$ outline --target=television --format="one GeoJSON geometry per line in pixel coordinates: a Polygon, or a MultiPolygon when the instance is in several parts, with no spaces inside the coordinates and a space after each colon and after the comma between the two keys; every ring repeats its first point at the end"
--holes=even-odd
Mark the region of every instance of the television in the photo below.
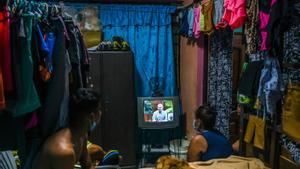
{"type": "Polygon", "coordinates": [[[174,128],[178,126],[179,124],[179,103],[178,98],[179,97],[176,96],[172,97],[138,97],[137,103],[138,115],[138,124],[139,128],[146,129],[161,129],[174,128]]]}

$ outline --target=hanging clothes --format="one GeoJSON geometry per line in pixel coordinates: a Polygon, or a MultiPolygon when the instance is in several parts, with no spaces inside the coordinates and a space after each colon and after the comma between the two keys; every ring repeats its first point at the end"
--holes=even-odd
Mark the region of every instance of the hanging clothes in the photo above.
{"type": "Polygon", "coordinates": [[[188,14],[188,22],[189,26],[188,33],[188,37],[193,37],[193,33],[194,19],[194,7],[190,8],[189,7],[188,14]]]}
{"type": "Polygon", "coordinates": [[[211,108],[217,113],[216,118],[216,122],[215,127],[223,134],[229,139],[229,124],[232,107],[232,81],[227,79],[232,79],[232,31],[228,29],[224,30],[216,30],[212,36],[211,45],[211,56],[209,59],[209,94],[208,98],[211,108]]]}
{"type": "Polygon", "coordinates": [[[189,27],[188,20],[188,11],[186,8],[184,11],[183,9],[181,21],[180,31],[179,33],[183,36],[188,36],[188,31],[189,27]]]}
{"type": "Polygon", "coordinates": [[[200,36],[200,18],[201,20],[200,16],[201,10],[200,12],[201,8],[201,7],[198,3],[196,7],[194,7],[194,18],[193,29],[193,33],[195,38],[199,38],[200,36]]]}
{"type": "Polygon", "coordinates": [[[203,0],[201,3],[201,19],[204,21],[200,22],[203,24],[200,27],[201,32],[203,32],[205,34],[210,35],[213,31],[214,27],[213,26],[213,21],[212,17],[214,4],[213,6],[213,0],[203,0]]]}
{"type": "Polygon", "coordinates": [[[87,76],[87,72],[89,71],[89,59],[90,61],[88,53],[87,48],[84,41],[83,35],[80,31],[78,27],[76,27],[77,31],[77,36],[79,40],[80,44],[79,43],[81,55],[81,74],[83,86],[85,88],[87,88],[87,82],[88,84],[87,78],[88,80],[87,76]]]}
{"type": "Polygon", "coordinates": [[[222,0],[214,0],[214,7],[213,20],[214,26],[218,25],[222,20],[223,10],[224,10],[223,5],[224,1],[222,0]]]}
{"type": "Polygon", "coordinates": [[[15,116],[21,116],[30,113],[42,105],[41,104],[37,92],[36,88],[33,81],[34,72],[33,71],[33,63],[31,47],[32,39],[32,31],[34,15],[30,14],[22,14],[22,16],[15,18],[13,23],[11,24],[12,28],[12,33],[11,35],[13,40],[12,44],[13,58],[13,65],[15,66],[14,73],[16,88],[17,95],[15,112],[12,114],[15,116]]]}
{"type": "Polygon", "coordinates": [[[247,6],[247,19],[245,25],[246,44],[246,54],[250,55],[256,53],[258,50],[259,36],[258,32],[259,18],[259,4],[258,0],[251,0],[249,6],[247,6]]]}
{"type": "Polygon", "coordinates": [[[280,57],[283,55],[282,50],[283,52],[282,45],[283,47],[282,41],[283,43],[283,32],[287,30],[290,21],[294,22],[298,19],[298,23],[299,21],[300,5],[299,1],[287,0],[278,0],[272,4],[270,12],[270,19],[268,25],[269,37],[268,35],[266,42],[268,47],[269,45],[270,47],[271,56],[280,57]]]}
{"type": "Polygon", "coordinates": [[[264,115],[268,115],[267,117],[269,118],[273,116],[277,111],[277,103],[282,97],[283,86],[282,85],[282,80],[279,62],[278,62],[277,58],[270,57],[266,51],[264,54],[265,56],[264,67],[261,72],[260,82],[259,83],[257,107],[261,110],[263,111],[264,115]]]}
{"type": "Polygon", "coordinates": [[[32,42],[31,47],[32,45],[32,54],[34,73],[34,81],[40,100],[42,104],[45,102],[46,90],[46,84],[45,82],[49,80],[51,78],[51,74],[46,68],[46,60],[50,53],[50,50],[45,40],[44,41],[44,36],[38,22],[38,18],[35,18],[33,24],[32,42]]]}
{"type": "Polygon", "coordinates": [[[299,125],[299,108],[297,108],[299,101],[297,101],[299,93],[300,75],[300,70],[298,65],[300,65],[300,24],[299,26],[300,18],[300,2],[294,1],[290,1],[290,6],[289,11],[283,19],[284,23],[283,28],[285,29],[280,29],[283,33],[283,47],[282,58],[280,57],[283,66],[282,73],[284,84],[286,88],[284,99],[283,107],[282,122],[283,134],[281,138],[281,142],[283,146],[290,154],[294,162],[300,165],[300,150],[299,133],[297,129],[299,125]]]}
{"type": "Polygon", "coordinates": [[[70,69],[70,66],[67,53],[66,52],[66,35],[67,33],[65,25],[63,21],[60,17],[52,17],[49,22],[53,27],[53,31],[55,35],[55,43],[53,51],[53,72],[54,76],[50,80],[47,86],[47,92],[45,102],[43,109],[43,113],[41,115],[41,125],[43,136],[44,138],[52,134],[58,129],[67,126],[67,121],[66,121],[68,113],[68,100],[66,95],[68,91],[66,91],[68,83],[68,77],[65,75],[68,74],[70,69]]]}
{"type": "Polygon", "coordinates": [[[82,59],[80,58],[84,57],[82,55],[80,39],[80,33],[77,27],[71,19],[70,21],[66,21],[66,26],[70,39],[68,50],[69,55],[71,64],[72,66],[72,71],[70,75],[71,80],[70,87],[70,91],[75,93],[76,89],[81,88],[83,87],[82,74],[81,75],[82,59]]]}
{"type": "Polygon", "coordinates": [[[51,74],[53,71],[53,51],[55,43],[55,36],[53,32],[48,32],[46,35],[45,39],[45,43],[46,43],[49,50],[49,52],[47,56],[45,61],[46,63],[46,67],[51,74]]]}
{"type": "Polygon", "coordinates": [[[7,5],[2,12],[0,10],[0,30],[1,30],[0,34],[0,38],[2,42],[0,53],[2,61],[1,60],[3,70],[3,74],[4,90],[10,92],[12,92],[14,87],[13,86],[12,66],[11,62],[10,39],[10,25],[9,12],[7,9],[7,5]]]}
{"type": "Polygon", "coordinates": [[[228,25],[230,26],[232,30],[236,29],[244,25],[244,23],[246,19],[246,0],[224,0],[224,13],[222,18],[222,22],[217,25],[216,27],[219,28],[224,28],[228,25]]]}
{"type": "MultiPolygon", "coordinates": [[[[268,31],[267,27],[269,20],[270,16],[271,2],[270,0],[260,0],[259,3],[259,10],[260,27],[261,42],[260,46],[260,50],[265,51],[269,49],[269,47],[267,47],[267,43],[268,31]]],[[[275,1],[277,0],[273,0],[271,1],[275,1]]]]}
{"type": "MultiPolygon", "coordinates": [[[[11,16],[8,17],[8,12],[6,7],[4,11],[0,6],[0,101],[0,109],[6,106],[0,116],[3,131],[5,134],[4,126],[10,126],[15,131],[12,133],[6,133],[6,138],[1,140],[0,150],[17,149],[22,163],[20,168],[30,169],[34,159],[42,141],[40,133],[36,131],[41,127],[42,140],[52,134],[58,129],[67,126],[68,122],[68,112],[70,91],[69,86],[69,75],[72,68],[70,62],[69,50],[67,44],[70,44],[69,37],[63,21],[55,9],[58,7],[50,5],[45,7],[53,9],[48,13],[43,6],[36,2],[26,3],[22,1],[21,2],[12,4],[11,16]],[[9,85],[9,77],[11,77],[12,86],[9,85]],[[4,93],[6,97],[4,101],[4,93]]],[[[86,72],[88,69],[89,60],[86,48],[80,33],[73,40],[78,43],[80,56],[81,69],[77,71],[82,77],[82,84],[77,87],[86,86],[86,72]]]]}
{"type": "MultiPolygon", "coordinates": [[[[0,60],[1,58],[0,65],[0,109],[6,108],[5,107],[5,101],[4,90],[5,88],[4,83],[10,84],[3,79],[5,75],[4,74],[7,70],[4,69],[10,69],[4,65],[8,64],[4,61],[10,61],[8,60],[10,57],[10,46],[9,39],[10,41],[9,32],[9,23],[10,25],[9,18],[9,14],[7,10],[7,9],[6,5],[3,9],[4,10],[0,10],[0,40],[0,60]]],[[[6,66],[10,66],[12,64],[10,64],[6,66]]],[[[2,7],[3,6],[0,6],[1,9],[2,7]]]]}
{"type": "Polygon", "coordinates": [[[293,68],[293,66],[298,64],[299,66],[300,62],[300,36],[299,31],[300,33],[300,28],[299,21],[300,23],[300,18],[296,19],[294,18],[290,24],[290,26],[284,33],[283,51],[283,55],[282,62],[285,67],[282,70],[282,75],[284,80],[284,84],[286,87],[288,83],[299,83],[300,81],[300,69],[293,68]],[[287,67],[289,66],[290,68],[287,67]]]}
{"type": "Polygon", "coordinates": [[[265,127],[266,123],[264,119],[260,118],[255,115],[249,115],[249,117],[247,127],[245,133],[244,140],[246,143],[250,143],[254,137],[253,145],[258,148],[262,150],[264,150],[265,146],[265,127]]]}
{"type": "Polygon", "coordinates": [[[238,101],[240,104],[247,105],[250,107],[252,107],[254,106],[257,95],[258,88],[259,84],[260,77],[262,68],[263,68],[263,61],[257,60],[256,60],[248,63],[246,68],[243,72],[240,81],[238,91],[238,101]]]}

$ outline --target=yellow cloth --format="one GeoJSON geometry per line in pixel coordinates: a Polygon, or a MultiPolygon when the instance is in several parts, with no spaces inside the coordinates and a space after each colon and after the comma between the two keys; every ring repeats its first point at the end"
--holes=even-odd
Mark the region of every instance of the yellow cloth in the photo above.
{"type": "Polygon", "coordinates": [[[102,32],[100,31],[90,31],[82,30],[83,38],[87,48],[93,47],[99,45],[99,44],[102,40],[102,32]]]}
{"type": "Polygon", "coordinates": [[[195,162],[189,163],[190,166],[195,169],[270,169],[264,165],[262,161],[256,158],[250,158],[235,156],[230,156],[230,157],[223,159],[217,159],[211,160],[204,162],[195,162]]]}
{"type": "Polygon", "coordinates": [[[284,133],[290,137],[295,141],[298,143],[300,143],[300,129],[299,131],[300,125],[300,84],[292,84],[294,85],[289,85],[287,89],[287,93],[284,100],[283,112],[282,119],[282,128],[284,133]]]}
{"type": "Polygon", "coordinates": [[[244,140],[245,142],[250,143],[252,140],[254,134],[255,134],[254,139],[254,146],[258,148],[263,150],[264,149],[265,139],[265,131],[264,133],[265,127],[265,121],[261,118],[257,117],[253,115],[249,115],[249,118],[247,128],[245,133],[244,140]]]}

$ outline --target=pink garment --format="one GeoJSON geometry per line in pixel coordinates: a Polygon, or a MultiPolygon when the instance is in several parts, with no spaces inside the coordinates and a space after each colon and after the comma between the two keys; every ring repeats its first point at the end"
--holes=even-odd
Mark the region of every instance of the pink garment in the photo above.
{"type": "Polygon", "coordinates": [[[0,37],[1,38],[0,40],[4,42],[2,47],[0,49],[1,60],[3,72],[3,76],[4,90],[7,91],[12,91],[13,89],[13,82],[11,58],[10,36],[10,24],[9,13],[6,7],[2,13],[1,11],[0,20],[1,24],[0,37]]]}
{"type": "Polygon", "coordinates": [[[233,30],[238,28],[244,25],[246,18],[247,14],[246,13],[246,0],[235,0],[235,5],[233,13],[233,16],[229,24],[233,30]]]}
{"type": "Polygon", "coordinates": [[[233,13],[234,7],[234,1],[232,0],[224,0],[224,9],[223,20],[227,22],[228,23],[230,23],[233,13]]]}
{"type": "Polygon", "coordinates": [[[194,18],[193,29],[193,33],[195,38],[199,38],[200,36],[200,9],[201,9],[200,5],[196,7],[194,7],[194,18]]]}
{"type": "Polygon", "coordinates": [[[227,25],[228,24],[231,28],[233,30],[243,26],[246,19],[246,0],[224,0],[224,13],[222,18],[222,22],[216,25],[216,28],[225,28],[227,25]]]}
{"type": "Polygon", "coordinates": [[[260,29],[261,39],[261,43],[260,50],[263,51],[268,50],[269,48],[267,44],[268,32],[267,27],[269,20],[270,15],[261,11],[259,12],[260,24],[260,29]]]}
{"type": "Polygon", "coordinates": [[[272,6],[278,1],[276,0],[272,0],[270,6],[271,4],[269,11],[269,13],[265,13],[264,11],[260,11],[259,13],[260,25],[261,43],[260,48],[261,51],[265,51],[270,49],[270,45],[267,44],[267,40],[269,35],[268,28],[267,28],[269,23],[270,15],[272,6]]]}
{"type": "Polygon", "coordinates": [[[33,113],[31,117],[28,122],[26,122],[25,126],[25,130],[29,130],[30,129],[37,126],[38,122],[38,118],[36,114],[37,113],[33,113]]]}

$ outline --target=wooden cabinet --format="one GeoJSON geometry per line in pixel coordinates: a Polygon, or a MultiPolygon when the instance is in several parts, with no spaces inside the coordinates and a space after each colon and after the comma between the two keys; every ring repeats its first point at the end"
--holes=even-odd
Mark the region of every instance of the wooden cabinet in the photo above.
{"type": "Polygon", "coordinates": [[[101,94],[103,110],[101,120],[95,131],[91,134],[91,138],[92,142],[102,146],[106,151],[114,149],[119,150],[123,158],[121,165],[136,165],[136,143],[135,141],[137,121],[136,116],[136,99],[134,95],[134,60],[131,52],[113,51],[101,51],[99,52],[89,52],[90,58],[90,71],[88,77],[88,86],[96,90],[101,94]]]}

